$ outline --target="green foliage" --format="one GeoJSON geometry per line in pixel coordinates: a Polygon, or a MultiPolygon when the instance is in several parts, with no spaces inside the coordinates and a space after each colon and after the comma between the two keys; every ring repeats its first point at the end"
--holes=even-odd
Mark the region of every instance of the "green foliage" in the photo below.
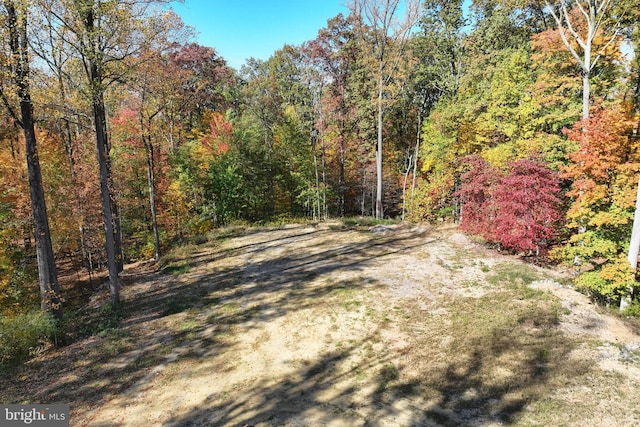
{"type": "Polygon", "coordinates": [[[10,245],[0,252],[0,315],[10,315],[22,312],[39,307],[40,297],[37,285],[37,268],[35,263],[35,259],[23,250],[14,246],[10,245]]]}
{"type": "Polygon", "coordinates": [[[626,307],[625,308],[622,314],[625,316],[640,318],[640,301],[633,301],[631,304],[626,307]]]}
{"type": "Polygon", "coordinates": [[[46,341],[54,335],[56,329],[55,322],[52,318],[38,310],[34,310],[15,315],[10,317],[6,316],[0,316],[0,366],[8,366],[20,363],[28,359],[39,346],[43,345],[46,341]]]}
{"type": "Polygon", "coordinates": [[[451,205],[456,176],[458,175],[457,164],[457,149],[454,136],[441,127],[439,132],[437,128],[438,111],[432,115],[432,119],[425,122],[423,126],[422,142],[420,156],[422,160],[422,174],[423,178],[419,183],[418,194],[415,198],[415,202],[409,206],[410,217],[417,219],[435,219],[439,211],[451,205]]]}
{"type": "Polygon", "coordinates": [[[582,290],[595,300],[607,304],[611,304],[618,305],[622,297],[629,295],[630,289],[637,285],[633,272],[630,268],[627,259],[623,255],[609,261],[595,270],[582,273],[575,281],[577,288],[582,290]]]}

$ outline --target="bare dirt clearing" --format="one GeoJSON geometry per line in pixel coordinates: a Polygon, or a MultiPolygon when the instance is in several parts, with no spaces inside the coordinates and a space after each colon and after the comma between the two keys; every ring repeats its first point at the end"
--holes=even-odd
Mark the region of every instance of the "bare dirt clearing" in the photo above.
{"type": "Polygon", "coordinates": [[[622,321],[600,313],[584,297],[564,285],[559,273],[527,265],[512,257],[499,255],[471,242],[454,228],[433,229],[426,226],[382,226],[351,230],[337,225],[299,226],[244,230],[175,251],[163,273],[152,272],[145,264],[128,267],[124,282],[125,313],[118,328],[105,328],[99,335],[51,352],[1,377],[8,386],[0,395],[3,402],[59,402],[72,404],[72,425],[110,426],[114,425],[399,426],[461,425],[492,426],[514,425],[633,426],[640,424],[640,339],[622,321]]]}

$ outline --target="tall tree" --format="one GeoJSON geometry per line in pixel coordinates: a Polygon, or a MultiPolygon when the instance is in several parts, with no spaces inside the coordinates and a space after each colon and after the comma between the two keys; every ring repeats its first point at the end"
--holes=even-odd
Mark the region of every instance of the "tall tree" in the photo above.
{"type": "Polygon", "coordinates": [[[30,69],[27,27],[28,13],[27,3],[23,1],[5,0],[4,5],[10,52],[9,66],[12,79],[20,106],[20,113],[14,110],[4,87],[0,86],[0,95],[6,107],[23,130],[25,139],[25,149],[27,165],[33,218],[35,229],[35,237],[41,299],[41,306],[43,310],[50,313],[58,319],[62,318],[62,302],[60,296],[54,255],[53,251],[38,152],[30,87],[30,69]]]}
{"type": "Polygon", "coordinates": [[[54,0],[41,2],[46,12],[55,18],[51,20],[55,32],[80,59],[87,83],[77,86],[83,89],[91,105],[94,124],[100,179],[102,205],[105,233],[105,242],[112,305],[119,305],[119,275],[123,265],[121,234],[119,230],[118,212],[112,180],[109,136],[107,130],[105,96],[108,88],[113,84],[122,81],[137,65],[132,59],[138,57],[145,47],[152,46],[158,39],[158,35],[166,32],[166,14],[153,9],[153,5],[162,1],[136,0],[132,1],[112,0],[54,0]]]}
{"type": "Polygon", "coordinates": [[[350,143],[350,135],[358,119],[354,112],[353,98],[349,92],[349,76],[353,74],[357,65],[357,60],[361,53],[354,29],[355,20],[353,16],[345,17],[340,14],[327,21],[327,26],[319,31],[317,37],[305,45],[313,65],[318,71],[323,84],[319,108],[326,112],[318,126],[324,140],[328,140],[336,146],[338,175],[336,185],[338,193],[338,215],[343,217],[348,209],[347,200],[347,194],[350,184],[347,172],[349,158],[352,157],[350,143]],[[329,134],[333,134],[333,138],[325,138],[329,134]]]}
{"type": "Polygon", "coordinates": [[[580,68],[582,73],[583,84],[582,103],[582,119],[586,120],[589,116],[590,96],[591,88],[590,79],[592,71],[609,45],[618,41],[622,28],[620,22],[621,16],[614,14],[615,1],[607,0],[567,0],[553,1],[545,0],[546,7],[555,22],[559,33],[565,46],[571,54],[580,68]],[[602,39],[600,43],[596,45],[596,39],[599,35],[602,39]]]}
{"type": "Polygon", "coordinates": [[[377,65],[376,79],[377,83],[377,131],[376,166],[376,191],[375,216],[379,219],[383,218],[384,212],[382,201],[383,191],[383,122],[386,105],[387,86],[394,77],[411,30],[416,22],[418,15],[418,1],[408,0],[404,18],[398,22],[397,15],[401,0],[352,0],[349,5],[351,12],[370,28],[366,30],[363,24],[361,34],[372,32],[374,46],[374,54],[377,65]]]}
{"type": "Polygon", "coordinates": [[[463,13],[462,0],[451,1],[443,0],[426,0],[424,4],[424,12],[420,22],[421,31],[412,40],[412,51],[418,62],[411,77],[413,84],[414,101],[417,111],[417,131],[414,150],[412,156],[413,161],[412,170],[412,180],[409,207],[413,206],[417,180],[419,157],[421,149],[421,135],[423,131],[423,120],[441,98],[453,98],[457,92],[462,70],[464,32],[463,29],[467,22],[463,13]]]}

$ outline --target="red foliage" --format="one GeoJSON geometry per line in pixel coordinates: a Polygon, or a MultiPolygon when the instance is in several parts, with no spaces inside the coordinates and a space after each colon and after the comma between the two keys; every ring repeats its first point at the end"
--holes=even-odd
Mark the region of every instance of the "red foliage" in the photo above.
{"type": "Polygon", "coordinates": [[[505,248],[517,251],[533,250],[538,251],[547,246],[549,241],[556,236],[559,223],[563,217],[561,207],[559,176],[540,162],[526,159],[510,163],[510,172],[506,175],[501,175],[498,169],[494,168],[479,156],[473,156],[466,159],[469,170],[462,175],[462,185],[457,194],[463,203],[461,227],[465,231],[482,236],[489,241],[499,243],[505,248]]]}
{"type": "Polygon", "coordinates": [[[506,248],[519,251],[526,250],[538,250],[543,247],[556,236],[559,223],[562,219],[559,177],[556,173],[541,163],[526,159],[511,163],[511,171],[509,175],[502,178],[495,190],[493,196],[497,212],[497,216],[495,224],[495,235],[498,242],[506,248]]]}
{"type": "Polygon", "coordinates": [[[462,184],[457,194],[463,205],[461,217],[461,228],[466,231],[475,234],[480,234],[489,240],[493,240],[493,224],[495,217],[495,209],[493,206],[493,191],[500,178],[498,170],[494,168],[483,158],[478,155],[465,157],[464,162],[469,169],[461,176],[462,184]]]}
{"type": "Polygon", "coordinates": [[[112,137],[120,142],[122,145],[136,149],[141,147],[141,142],[139,136],[141,132],[138,117],[139,111],[128,107],[124,107],[117,110],[113,117],[110,120],[112,137]]]}
{"type": "Polygon", "coordinates": [[[229,151],[230,143],[232,140],[234,128],[232,123],[225,120],[224,116],[220,113],[216,112],[212,114],[210,122],[210,134],[203,137],[200,140],[204,147],[214,155],[222,155],[229,151]]]}

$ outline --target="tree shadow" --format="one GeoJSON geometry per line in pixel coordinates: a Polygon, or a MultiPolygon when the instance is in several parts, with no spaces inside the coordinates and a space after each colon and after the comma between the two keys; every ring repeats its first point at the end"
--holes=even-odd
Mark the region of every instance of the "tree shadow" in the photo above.
{"type": "Polygon", "coordinates": [[[590,369],[586,364],[579,367],[573,366],[566,356],[574,347],[566,342],[549,351],[544,343],[533,344],[518,361],[520,370],[507,380],[502,381],[487,377],[488,371],[495,371],[499,359],[522,352],[522,341],[515,339],[509,344],[501,337],[483,337],[469,345],[468,352],[441,368],[435,365],[418,374],[400,361],[397,354],[387,350],[363,359],[359,357],[371,341],[378,339],[374,333],[340,350],[324,352],[310,364],[277,379],[263,378],[250,384],[238,394],[228,389],[199,403],[187,413],[172,418],[165,424],[173,426],[233,426],[256,425],[264,426],[333,425],[371,426],[401,425],[410,426],[511,425],[516,423],[527,405],[546,398],[550,381],[555,375],[567,371],[565,375],[584,374],[590,369]],[[487,346],[487,341],[495,340],[495,347],[487,346]],[[362,379],[363,371],[368,377],[362,379]]]}
{"type": "MultiPolygon", "coordinates": [[[[434,242],[428,235],[400,232],[383,235],[368,234],[357,242],[347,242],[340,234],[354,231],[311,230],[304,228],[291,230],[292,235],[274,238],[265,230],[264,239],[230,249],[201,250],[190,262],[192,269],[179,275],[130,271],[123,276],[125,313],[118,328],[108,328],[102,336],[90,337],[45,358],[37,360],[2,378],[10,387],[0,394],[3,403],[29,401],[70,403],[75,417],[82,409],[95,408],[114,397],[144,390],[163,367],[185,359],[199,360],[221,354],[235,346],[233,334],[270,322],[299,311],[319,307],[332,294],[380,287],[379,278],[367,274],[367,267],[382,263],[387,255],[409,253],[434,242]],[[348,273],[349,278],[335,279],[340,272],[348,273]],[[240,256],[229,264],[220,261],[240,256]]],[[[292,375],[280,378],[259,378],[232,400],[220,395],[204,401],[186,414],[172,418],[168,425],[236,425],[265,423],[269,425],[304,425],[308,416],[320,425],[340,420],[347,425],[383,425],[395,419],[408,426],[437,425],[461,425],[470,420],[514,422],[528,402],[540,398],[540,393],[551,374],[567,367],[562,358],[572,349],[569,341],[550,349],[542,338],[528,342],[505,326],[500,334],[490,332],[466,344],[456,359],[433,364],[428,361],[399,362],[397,351],[386,348],[373,355],[368,349],[371,342],[379,339],[375,332],[363,337],[355,337],[352,343],[335,351],[327,351],[298,367],[292,375]],[[524,347],[526,355],[518,359],[517,373],[502,381],[491,380],[490,374],[501,361],[522,352],[524,347]]],[[[411,343],[419,347],[410,350],[417,359],[421,357],[419,343],[411,343]]]]}

